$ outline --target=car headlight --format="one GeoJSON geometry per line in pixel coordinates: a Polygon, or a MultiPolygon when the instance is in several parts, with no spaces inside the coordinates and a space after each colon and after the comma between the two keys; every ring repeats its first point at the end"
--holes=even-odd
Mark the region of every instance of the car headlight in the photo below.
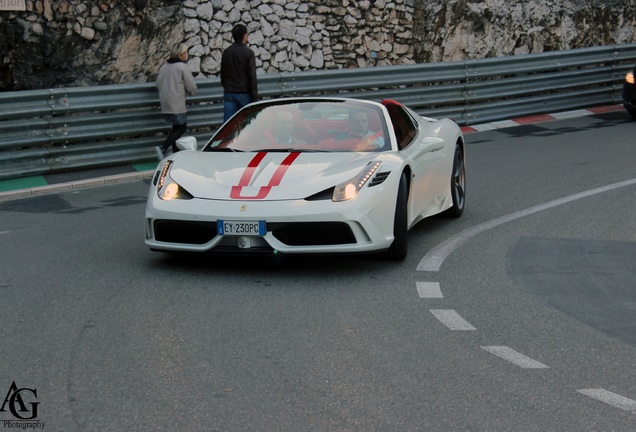
{"type": "Polygon", "coordinates": [[[342,183],[336,186],[333,193],[332,200],[335,202],[339,202],[348,200],[354,197],[369,180],[381,165],[381,161],[369,164],[356,176],[350,180],[342,183]]]}
{"type": "Polygon", "coordinates": [[[157,189],[157,193],[160,199],[167,201],[174,199],[192,199],[193,196],[172,179],[169,174],[171,166],[173,161],[167,160],[156,183],[157,189]]]}
{"type": "Polygon", "coordinates": [[[627,73],[625,78],[627,83],[631,84],[635,84],[634,75],[633,71],[631,71],[627,73]]]}

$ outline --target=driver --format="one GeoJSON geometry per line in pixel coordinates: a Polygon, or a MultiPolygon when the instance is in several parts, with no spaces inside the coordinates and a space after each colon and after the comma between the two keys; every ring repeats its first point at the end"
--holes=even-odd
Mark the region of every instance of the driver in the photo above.
{"type": "Polygon", "coordinates": [[[383,148],[385,143],[381,132],[374,132],[369,129],[369,112],[364,110],[354,110],[349,113],[349,121],[347,131],[351,134],[358,137],[362,137],[362,144],[374,148],[383,148]]]}

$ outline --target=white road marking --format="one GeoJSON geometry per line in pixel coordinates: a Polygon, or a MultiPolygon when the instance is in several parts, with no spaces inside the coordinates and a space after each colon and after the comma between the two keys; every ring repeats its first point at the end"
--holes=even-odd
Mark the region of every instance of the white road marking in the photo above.
{"type": "Polygon", "coordinates": [[[444,298],[440,288],[440,284],[437,282],[416,282],[417,288],[418,293],[420,298],[444,298]]]}
{"type": "Polygon", "coordinates": [[[517,352],[510,348],[506,346],[483,346],[482,348],[487,351],[501,358],[522,368],[529,369],[550,368],[548,366],[530,358],[522,354],[517,352]]]}
{"type": "Polygon", "coordinates": [[[627,398],[603,389],[597,388],[599,389],[588,389],[576,390],[580,393],[602,402],[623,410],[632,412],[636,413],[636,401],[627,398]]]}
{"type": "Polygon", "coordinates": [[[8,234],[11,232],[9,231],[0,231],[0,235],[4,234],[8,234]]]}
{"type": "Polygon", "coordinates": [[[591,113],[590,111],[583,109],[579,109],[581,110],[564,111],[566,112],[554,113],[550,114],[550,116],[554,117],[556,119],[565,119],[576,118],[590,115],[591,113]]]}
{"type": "Polygon", "coordinates": [[[441,243],[432,249],[422,258],[417,267],[417,271],[438,271],[444,261],[453,251],[476,235],[482,232],[502,224],[548,209],[580,199],[588,197],[615,189],[633,185],[636,184],[636,179],[629,180],[594,189],[575,194],[539,205],[498,218],[478,225],[463,231],[441,243]]]}
{"type": "Polygon", "coordinates": [[[471,128],[477,131],[487,131],[492,130],[509,127],[514,127],[521,126],[517,122],[510,120],[504,120],[502,121],[497,121],[479,125],[472,125],[471,128]]]}
{"type": "Polygon", "coordinates": [[[462,331],[471,330],[475,330],[477,329],[460,316],[456,311],[452,310],[429,310],[433,315],[447,327],[451,330],[458,330],[462,331]]]}

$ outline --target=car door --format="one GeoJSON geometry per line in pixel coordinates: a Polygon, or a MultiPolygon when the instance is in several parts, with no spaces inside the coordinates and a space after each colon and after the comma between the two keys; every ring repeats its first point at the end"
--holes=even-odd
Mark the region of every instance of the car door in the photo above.
{"type": "Polygon", "coordinates": [[[438,212],[444,200],[442,196],[442,177],[440,170],[441,163],[444,153],[444,141],[438,138],[426,136],[419,126],[417,121],[404,106],[398,103],[390,103],[384,102],[388,111],[396,137],[399,150],[409,162],[412,172],[410,183],[409,206],[409,225],[428,215],[438,212]]]}

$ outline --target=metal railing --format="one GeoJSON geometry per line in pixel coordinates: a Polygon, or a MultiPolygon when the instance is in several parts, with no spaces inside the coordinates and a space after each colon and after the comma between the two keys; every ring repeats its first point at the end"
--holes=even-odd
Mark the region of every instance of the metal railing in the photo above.
{"type": "MultiPolygon", "coordinates": [[[[420,114],[435,118],[450,117],[462,126],[529,115],[619,103],[625,73],[633,67],[636,57],[636,43],[525,55],[442,63],[258,75],[260,95],[264,98],[313,95],[353,97],[374,100],[395,99],[412,108],[420,114]]],[[[159,110],[157,93],[153,83],[143,83],[0,93],[0,180],[90,168],[148,162],[154,159],[153,146],[163,141],[166,130],[159,110]]],[[[218,78],[197,80],[197,95],[188,99],[188,133],[202,141],[223,122],[222,89],[218,78]]]]}

